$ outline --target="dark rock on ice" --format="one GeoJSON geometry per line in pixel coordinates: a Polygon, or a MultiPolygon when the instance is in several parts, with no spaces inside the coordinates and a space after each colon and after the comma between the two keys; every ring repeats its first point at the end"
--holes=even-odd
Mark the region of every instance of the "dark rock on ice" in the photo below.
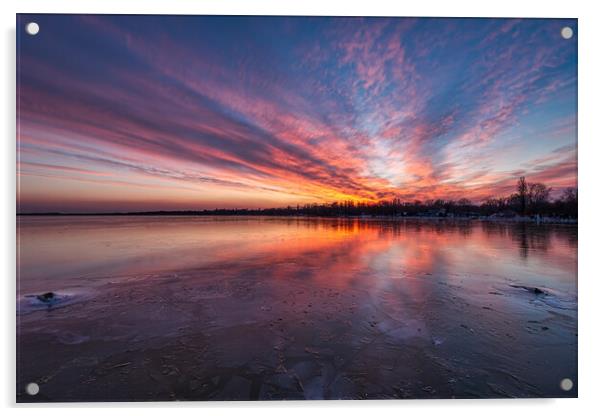
{"type": "Polygon", "coordinates": [[[511,287],[523,289],[528,291],[534,294],[539,295],[544,295],[547,293],[546,292],[539,288],[535,287],[520,285],[510,285],[511,287]]]}
{"type": "Polygon", "coordinates": [[[55,293],[51,292],[47,292],[36,296],[37,299],[45,303],[51,304],[52,303],[55,301],[56,301],[57,297],[55,293]]]}

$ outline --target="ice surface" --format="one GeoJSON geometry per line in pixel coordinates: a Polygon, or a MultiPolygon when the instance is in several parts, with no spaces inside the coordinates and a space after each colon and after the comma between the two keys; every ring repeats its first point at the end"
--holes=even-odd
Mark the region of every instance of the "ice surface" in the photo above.
{"type": "Polygon", "coordinates": [[[18,324],[18,393],[31,381],[41,385],[39,396],[18,395],[19,401],[140,400],[210,400],[574,396],[577,391],[563,392],[558,388],[561,378],[577,379],[576,260],[576,228],[545,225],[418,222],[391,222],[261,218],[231,221],[191,218],[121,219],[108,223],[92,217],[70,224],[67,219],[38,220],[21,228],[22,258],[18,324]],[[52,290],[58,301],[50,306],[35,296],[52,290]],[[44,260],[71,257],[71,262],[51,263],[44,275],[44,260]],[[77,246],[87,254],[78,257],[72,250],[77,246]],[[89,262],[97,266],[92,272],[87,269],[89,262]]]}

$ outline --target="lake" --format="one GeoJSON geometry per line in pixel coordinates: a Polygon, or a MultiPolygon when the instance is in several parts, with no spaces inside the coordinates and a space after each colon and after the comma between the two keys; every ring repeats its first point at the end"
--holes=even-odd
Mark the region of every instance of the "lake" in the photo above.
{"type": "Polygon", "coordinates": [[[17,353],[17,401],[83,401],[333,399],[527,397],[577,397],[577,226],[476,221],[343,219],[257,217],[164,216],[18,216],[17,353]],[[38,396],[27,396],[23,390],[30,381],[41,385],[38,396]],[[49,291],[56,295],[52,302],[43,302],[35,296],[49,291]],[[575,384],[569,392],[560,388],[560,382],[567,377],[575,384]]]}

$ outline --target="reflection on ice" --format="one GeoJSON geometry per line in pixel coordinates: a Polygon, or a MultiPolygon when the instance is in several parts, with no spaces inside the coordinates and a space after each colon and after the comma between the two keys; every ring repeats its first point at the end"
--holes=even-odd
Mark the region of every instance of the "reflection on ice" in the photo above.
{"type": "Polygon", "coordinates": [[[46,308],[19,316],[19,386],[35,380],[42,386],[40,396],[48,400],[209,400],[442,397],[575,396],[576,386],[570,393],[559,390],[559,379],[576,377],[576,226],[432,221],[393,221],[290,218],[81,217],[20,219],[20,297],[52,291],[59,293],[87,293],[59,308],[46,308]],[[43,350],[53,352],[37,360],[43,350]]]}

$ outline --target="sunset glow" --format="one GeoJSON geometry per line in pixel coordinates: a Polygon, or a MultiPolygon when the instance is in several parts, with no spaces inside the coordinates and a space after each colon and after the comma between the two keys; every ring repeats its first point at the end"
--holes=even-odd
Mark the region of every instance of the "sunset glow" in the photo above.
{"type": "Polygon", "coordinates": [[[18,212],[91,212],[271,207],[350,200],[361,201],[468,198],[475,201],[512,192],[518,176],[553,187],[553,194],[577,185],[577,138],[576,134],[577,20],[539,19],[534,20],[256,17],[19,15],[19,20],[40,23],[38,35],[18,34],[18,212]],[[568,25],[576,35],[564,40],[559,33],[568,25]]]}

